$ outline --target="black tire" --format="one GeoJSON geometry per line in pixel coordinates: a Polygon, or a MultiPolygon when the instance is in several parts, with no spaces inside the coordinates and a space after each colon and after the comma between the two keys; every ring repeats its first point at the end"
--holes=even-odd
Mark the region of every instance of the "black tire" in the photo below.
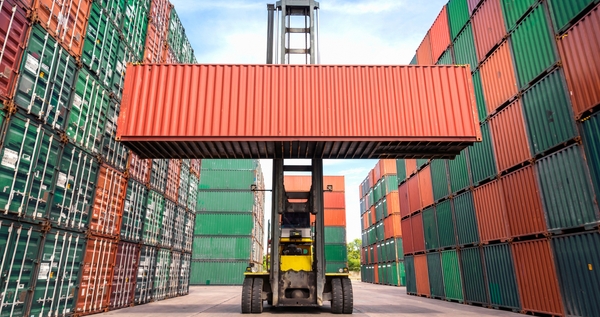
{"type": "Polygon", "coordinates": [[[353,293],[352,284],[349,278],[343,278],[342,280],[341,278],[343,293],[343,314],[352,314],[353,312],[353,293]]]}
{"type": "Polygon", "coordinates": [[[251,313],[252,292],[253,286],[253,278],[249,277],[247,277],[244,279],[242,291],[241,308],[243,314],[251,313]]]}
{"type": "Polygon", "coordinates": [[[264,282],[262,278],[255,278],[253,283],[252,294],[252,300],[251,309],[252,313],[262,313],[263,311],[263,303],[262,296],[263,284],[264,282]]]}
{"type": "Polygon", "coordinates": [[[332,292],[331,308],[331,312],[334,314],[341,314],[343,311],[343,291],[341,279],[337,278],[333,278],[331,282],[332,292]]]}

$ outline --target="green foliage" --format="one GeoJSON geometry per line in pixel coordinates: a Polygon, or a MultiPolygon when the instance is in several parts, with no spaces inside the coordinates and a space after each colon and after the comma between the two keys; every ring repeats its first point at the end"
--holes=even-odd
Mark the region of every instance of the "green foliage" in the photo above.
{"type": "Polygon", "coordinates": [[[348,262],[348,267],[350,271],[359,271],[360,269],[360,250],[361,244],[362,244],[360,239],[356,239],[351,242],[347,244],[348,262]]]}

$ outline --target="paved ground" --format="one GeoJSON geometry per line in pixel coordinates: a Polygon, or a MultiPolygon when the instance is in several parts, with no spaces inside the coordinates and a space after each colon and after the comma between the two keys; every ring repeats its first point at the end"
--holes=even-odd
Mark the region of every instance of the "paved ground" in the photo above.
{"type": "MultiPolygon", "coordinates": [[[[437,300],[406,295],[405,288],[376,285],[353,281],[354,297],[354,317],[371,316],[455,316],[459,317],[480,316],[510,316],[517,317],[522,315],[512,313],[437,300]]],[[[240,314],[240,297],[241,287],[231,286],[198,286],[190,288],[190,295],[124,309],[101,314],[94,316],[167,316],[172,317],[211,316],[252,316],[240,314]]],[[[277,315],[286,314],[298,316],[321,315],[331,315],[329,302],[324,307],[307,309],[273,308],[265,304],[265,311],[262,315],[277,315]]]]}

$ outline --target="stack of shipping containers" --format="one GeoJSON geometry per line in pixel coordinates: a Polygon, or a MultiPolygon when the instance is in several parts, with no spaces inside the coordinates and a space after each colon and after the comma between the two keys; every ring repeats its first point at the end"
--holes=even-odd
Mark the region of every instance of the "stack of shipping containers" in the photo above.
{"type": "Polygon", "coordinates": [[[365,282],[387,285],[404,286],[406,281],[405,277],[404,256],[402,248],[402,233],[400,225],[398,186],[396,160],[380,160],[359,187],[362,238],[361,261],[361,280],[365,282]]]}
{"type": "MultiPolygon", "coordinates": [[[[332,191],[324,191],[324,221],[325,231],[324,233],[326,269],[326,273],[339,273],[348,267],[347,238],[346,231],[345,186],[345,180],[344,176],[323,176],[323,187],[332,186],[332,191]]],[[[284,175],[284,182],[285,190],[289,192],[306,192],[310,190],[312,181],[311,176],[295,175],[284,175]]],[[[311,214],[311,224],[315,223],[315,217],[311,214]]]]}
{"type": "Polygon", "coordinates": [[[193,234],[193,246],[190,284],[195,285],[242,285],[244,277],[243,273],[251,263],[261,272],[263,262],[264,212],[264,180],[259,160],[250,159],[240,160],[207,159],[202,161],[200,180],[198,184],[198,195],[196,209],[196,222],[193,234]],[[252,191],[251,185],[256,185],[256,191],[252,191]]]}
{"type": "Polygon", "coordinates": [[[600,279],[600,244],[598,199],[600,192],[600,64],[597,57],[600,49],[600,7],[595,0],[564,1],[556,0],[530,1],[502,0],[451,0],[442,10],[420,46],[413,64],[470,64],[472,73],[483,141],[463,151],[455,160],[398,160],[398,167],[406,171],[406,177],[399,177],[399,187],[408,293],[522,312],[565,316],[600,316],[600,294],[593,290],[600,279]]]}
{"type": "MultiPolygon", "coordinates": [[[[192,233],[196,186],[189,187],[200,170],[189,172],[198,161],[143,161],[115,140],[116,122],[119,111],[126,63],[143,61],[146,50],[147,28],[154,28],[157,38],[178,37],[182,53],[175,53],[177,61],[191,62],[189,43],[182,28],[174,29],[166,24],[156,25],[156,21],[168,21],[176,16],[168,1],[42,1],[0,0],[0,101],[2,108],[0,112],[0,182],[4,189],[0,195],[0,239],[5,250],[0,265],[3,275],[0,314],[8,316],[90,314],[188,293],[186,273],[189,268],[192,233]]],[[[162,45],[161,54],[171,46],[162,45]]]]}

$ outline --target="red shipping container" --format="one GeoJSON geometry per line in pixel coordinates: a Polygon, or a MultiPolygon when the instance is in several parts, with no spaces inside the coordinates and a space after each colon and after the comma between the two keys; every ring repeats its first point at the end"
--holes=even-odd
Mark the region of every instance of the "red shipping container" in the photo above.
{"type": "Polygon", "coordinates": [[[433,63],[437,62],[440,57],[448,47],[451,44],[449,25],[447,13],[447,6],[444,6],[441,11],[438,15],[433,24],[429,32],[430,36],[431,47],[432,61],[433,63]]]}
{"type": "Polygon", "coordinates": [[[507,34],[504,21],[500,0],[485,0],[473,15],[472,19],[473,25],[473,29],[478,60],[480,62],[484,60],[487,55],[496,45],[500,43],[507,34]]]}
{"type": "Polygon", "coordinates": [[[404,217],[410,215],[411,211],[410,212],[409,193],[409,189],[408,182],[406,182],[401,185],[400,185],[398,189],[399,203],[399,208],[401,216],[404,217]]]}
{"type": "Polygon", "coordinates": [[[412,235],[412,240],[413,244],[414,252],[421,252],[425,251],[424,228],[423,229],[422,212],[411,217],[412,235]]]}
{"type": "Polygon", "coordinates": [[[515,237],[532,234],[542,234],[547,232],[546,223],[541,200],[541,196],[536,179],[535,168],[531,165],[524,168],[503,176],[500,180],[502,184],[506,206],[507,216],[511,237],[515,237]]]}
{"type": "Polygon", "coordinates": [[[166,37],[170,17],[170,13],[172,6],[168,0],[152,0],[150,9],[149,14],[149,24],[153,24],[157,26],[163,36],[166,37]]]}
{"type": "Polygon", "coordinates": [[[531,159],[531,154],[520,99],[518,99],[502,110],[496,115],[490,118],[490,125],[493,137],[498,168],[499,171],[504,171],[512,167],[531,159]]]}
{"type": "Polygon", "coordinates": [[[380,179],[381,181],[381,170],[380,163],[381,165],[381,160],[379,160],[376,164],[374,168],[373,168],[375,180],[375,183],[379,182],[380,179]]]}
{"type": "Polygon", "coordinates": [[[162,53],[161,63],[170,64],[174,64],[179,63],[174,53],[168,45],[166,45],[163,50],[162,53]]]}
{"type": "Polygon", "coordinates": [[[327,209],[345,209],[345,193],[343,192],[324,192],[323,194],[324,204],[324,208],[327,209]]]}
{"type": "Polygon", "coordinates": [[[407,180],[409,200],[408,198],[409,206],[409,210],[411,214],[417,211],[421,210],[421,201],[419,183],[419,179],[418,175],[411,177],[408,181],[407,180]]]}
{"type": "Polygon", "coordinates": [[[0,1],[0,46],[2,50],[0,54],[0,100],[6,101],[12,97],[15,83],[17,79],[24,47],[30,25],[28,20],[26,10],[12,0],[0,1]]]}
{"type": "Polygon", "coordinates": [[[373,262],[376,263],[377,263],[379,258],[378,253],[379,253],[380,245],[378,244],[373,247],[373,255],[374,257],[373,262]]]}
{"type": "Polygon", "coordinates": [[[397,214],[401,214],[400,209],[399,197],[399,193],[396,191],[390,193],[386,196],[387,208],[388,215],[397,214]]]}
{"type": "Polygon", "coordinates": [[[362,216],[363,224],[363,228],[366,229],[369,227],[369,215],[370,214],[366,213],[362,216]]]}
{"type": "Polygon", "coordinates": [[[418,173],[419,183],[419,187],[421,202],[421,208],[426,208],[434,203],[433,191],[431,173],[430,168],[430,164],[424,168],[418,173]]]}
{"type": "Polygon", "coordinates": [[[64,0],[59,4],[54,0],[35,0],[33,6],[31,16],[43,27],[67,50],[73,55],[78,58],[80,57],[82,52],[86,33],[86,29],[92,0],[64,0]]]}
{"type": "Polygon", "coordinates": [[[434,65],[433,61],[431,45],[430,37],[430,33],[428,30],[428,32],[417,49],[416,53],[417,59],[417,64],[420,65],[434,65]]]}
{"type": "MultiPolygon", "coordinates": [[[[299,192],[304,192],[309,191],[312,185],[312,177],[304,175],[285,175],[284,178],[284,184],[286,191],[299,192]]],[[[345,176],[323,176],[323,186],[325,190],[329,184],[333,186],[333,192],[345,192],[345,176]]]]}
{"type": "Polygon", "coordinates": [[[75,311],[79,315],[87,315],[106,311],[109,307],[113,277],[113,268],[115,264],[117,249],[117,241],[92,235],[88,237],[86,249],[82,264],[82,269],[75,311]]]}
{"type": "Polygon", "coordinates": [[[397,174],[397,169],[396,160],[394,159],[382,159],[379,164],[380,168],[380,174],[382,177],[388,175],[393,175],[397,174]]]}
{"type": "Polygon", "coordinates": [[[180,180],[181,164],[181,160],[173,159],[169,161],[169,162],[166,187],[165,192],[165,197],[175,202],[177,201],[178,197],[179,184],[180,180]]]}
{"type": "Polygon", "coordinates": [[[377,222],[376,217],[375,206],[371,206],[370,209],[370,214],[369,214],[370,216],[371,224],[375,224],[377,222]]]}
{"type": "Polygon", "coordinates": [[[374,265],[374,282],[375,284],[379,284],[379,274],[378,265],[374,265]]]}
{"type": "Polygon", "coordinates": [[[600,60],[596,57],[600,51],[600,13],[600,5],[597,5],[594,9],[573,26],[562,36],[558,39],[558,46],[561,57],[572,104],[576,117],[579,119],[584,112],[600,104],[600,64],[600,60]]]}
{"type": "Polygon", "coordinates": [[[365,252],[365,248],[361,248],[361,256],[360,260],[361,265],[365,265],[367,263],[366,261],[365,252]]]}
{"type": "MultiPolygon", "coordinates": [[[[470,13],[472,14],[475,10],[479,4],[482,0],[467,0],[470,13]]],[[[520,0],[516,0],[518,1],[520,0]]]]}
{"type": "Polygon", "coordinates": [[[510,237],[502,187],[499,180],[495,180],[491,182],[474,189],[473,193],[478,225],[481,241],[486,242],[498,240],[505,241],[510,237]]]}
{"type": "Polygon", "coordinates": [[[415,278],[416,280],[417,294],[422,295],[430,296],[430,288],[428,272],[427,255],[415,255],[414,258],[415,278]]]}
{"type": "Polygon", "coordinates": [[[201,164],[201,160],[199,159],[191,159],[190,162],[190,172],[199,177],[200,176],[201,164]]]}
{"type": "Polygon", "coordinates": [[[359,187],[359,196],[361,199],[360,198],[361,203],[361,205],[364,199],[363,186],[362,182],[358,187],[359,187]]]}
{"type": "Polygon", "coordinates": [[[319,157],[324,158],[375,158],[384,153],[389,157],[390,149],[398,146],[402,153],[426,153],[430,155],[449,156],[481,138],[471,75],[468,67],[455,65],[429,66],[402,65],[392,66],[271,65],[215,65],[187,64],[169,65],[147,64],[139,65],[129,64],[127,70],[116,138],[144,158],[177,156],[201,158],[210,156],[214,158],[273,157],[278,153],[284,157],[305,158],[319,157]],[[377,125],[357,125],[356,122],[378,122],[377,125]],[[297,147],[289,148],[289,141],[299,142],[297,147]],[[248,147],[249,140],[256,146],[248,147]],[[393,80],[403,82],[394,85],[393,80]]]}
{"type": "Polygon", "coordinates": [[[493,114],[496,110],[500,106],[517,95],[518,91],[513,60],[509,45],[509,41],[505,41],[481,64],[480,69],[482,83],[488,114],[493,114]]]}
{"type": "Polygon", "coordinates": [[[375,178],[375,170],[373,169],[371,169],[369,173],[369,188],[373,188],[378,180],[378,179],[375,178]]]}
{"type": "Polygon", "coordinates": [[[406,255],[414,253],[413,241],[412,234],[412,225],[410,217],[405,219],[401,220],[401,230],[403,234],[402,241],[404,254],[406,255]]]}
{"type": "MultiPolygon", "coordinates": [[[[342,208],[336,209],[324,209],[324,226],[346,226],[346,210],[342,208]]],[[[310,214],[311,223],[316,220],[315,215],[310,214]]],[[[364,219],[361,217],[361,221],[364,219]]]]}
{"type": "Polygon", "coordinates": [[[134,152],[130,152],[129,159],[127,167],[127,175],[132,178],[144,184],[148,183],[150,179],[151,170],[152,166],[152,161],[148,159],[140,159],[134,152]]]}
{"type": "Polygon", "coordinates": [[[405,165],[407,178],[417,172],[417,164],[415,159],[405,159],[405,165]]]}
{"type": "Polygon", "coordinates": [[[106,236],[113,237],[117,237],[120,233],[124,200],[126,195],[127,179],[120,173],[107,165],[103,164],[100,169],[97,184],[92,215],[89,226],[91,233],[106,236]]]}
{"type": "Polygon", "coordinates": [[[149,23],[148,26],[146,39],[144,53],[144,63],[160,63],[162,60],[163,51],[166,43],[166,38],[163,32],[158,31],[158,26],[152,23],[149,23]]]}
{"type": "Polygon", "coordinates": [[[402,237],[401,219],[400,215],[396,214],[384,219],[384,235],[385,239],[387,239],[395,237],[402,237]]]}
{"type": "MultiPolygon", "coordinates": [[[[558,279],[554,262],[548,239],[541,239],[539,240],[521,242],[517,242],[512,245],[514,257],[515,269],[522,306],[523,311],[528,312],[533,312],[558,316],[563,316],[564,312],[562,300],[558,284],[558,279]]],[[[582,263],[584,268],[587,265],[582,263]]]]}
{"type": "Polygon", "coordinates": [[[128,307],[132,305],[133,303],[135,292],[135,287],[138,270],[138,266],[140,258],[140,245],[123,242],[119,242],[116,256],[116,260],[113,272],[113,276],[110,295],[110,309],[115,309],[128,307]]]}

